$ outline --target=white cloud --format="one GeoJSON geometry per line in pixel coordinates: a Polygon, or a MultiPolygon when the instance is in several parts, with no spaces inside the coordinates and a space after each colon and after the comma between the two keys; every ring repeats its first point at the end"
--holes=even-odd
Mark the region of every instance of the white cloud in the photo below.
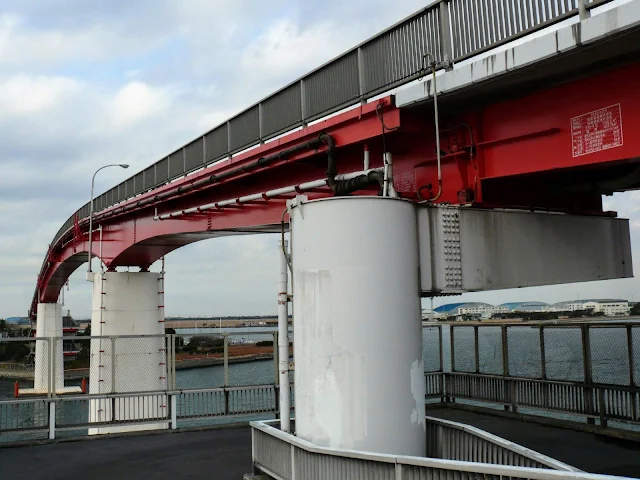
{"type": "Polygon", "coordinates": [[[309,70],[318,65],[318,55],[311,52],[322,52],[322,57],[328,59],[340,53],[345,42],[344,36],[337,38],[336,25],[326,21],[302,30],[299,25],[287,17],[276,22],[263,34],[247,47],[242,57],[242,66],[245,71],[258,73],[262,76],[273,77],[292,77],[309,70]]]}
{"type": "Polygon", "coordinates": [[[157,114],[165,109],[170,105],[172,100],[171,95],[165,88],[155,88],[141,82],[134,81],[125,85],[117,91],[112,101],[109,106],[110,114],[113,123],[117,128],[128,127],[132,124],[152,115],[157,114]]]}
{"type": "Polygon", "coordinates": [[[24,115],[33,115],[45,110],[49,109],[80,90],[80,84],[73,79],[60,76],[31,76],[20,74],[0,81],[0,120],[13,114],[24,115]]]}

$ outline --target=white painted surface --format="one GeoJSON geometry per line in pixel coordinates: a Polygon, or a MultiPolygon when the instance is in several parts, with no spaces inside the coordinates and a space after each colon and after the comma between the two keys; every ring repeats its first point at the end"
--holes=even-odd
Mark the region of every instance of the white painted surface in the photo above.
{"type": "Polygon", "coordinates": [[[632,277],[633,273],[628,220],[608,217],[586,216],[520,211],[486,210],[447,206],[434,207],[422,206],[418,212],[420,254],[421,290],[451,293],[525,287],[632,277]],[[452,274],[458,281],[452,281],[452,274]]]}
{"type": "MultiPolygon", "coordinates": [[[[438,74],[437,87],[439,94],[452,92],[531,65],[583,46],[606,38],[638,26],[640,22],[640,1],[634,1],[611,9],[584,20],[577,24],[562,27],[555,31],[542,35],[530,37],[521,43],[499,52],[459,66],[455,66],[453,70],[438,74]]],[[[396,94],[396,106],[401,107],[422,102],[433,97],[433,83],[428,80],[399,90],[396,94]]]]}
{"type": "Polygon", "coordinates": [[[291,209],[294,306],[294,330],[296,435],[319,446],[394,454],[423,456],[425,452],[424,392],[420,304],[418,292],[418,252],[415,208],[410,202],[382,197],[345,197],[319,200],[301,204],[291,209]]]}
{"type": "MultiPolygon", "coordinates": [[[[164,297],[161,277],[159,273],[108,272],[94,274],[91,331],[93,336],[154,335],[164,334],[164,297]]],[[[165,341],[163,337],[147,338],[117,338],[91,339],[91,348],[89,392],[95,394],[159,391],[166,389],[166,362],[165,341]]],[[[133,397],[116,403],[114,412],[110,400],[91,400],[90,422],[132,419],[147,419],[167,414],[167,399],[165,394],[152,397],[133,397]]],[[[106,427],[90,429],[90,434],[108,433],[167,428],[167,422],[157,424],[133,426],[106,427]]]]}
{"type": "Polygon", "coordinates": [[[62,306],[58,303],[39,303],[37,307],[36,332],[36,338],[50,338],[50,340],[36,340],[34,382],[34,392],[49,392],[49,378],[51,371],[50,358],[52,350],[55,357],[53,367],[55,371],[55,388],[58,392],[64,388],[64,369],[63,344],[59,337],[63,337],[62,320],[62,306]],[[58,339],[53,339],[50,337],[58,337],[58,339]],[[56,343],[53,346],[51,342],[56,343]]]}

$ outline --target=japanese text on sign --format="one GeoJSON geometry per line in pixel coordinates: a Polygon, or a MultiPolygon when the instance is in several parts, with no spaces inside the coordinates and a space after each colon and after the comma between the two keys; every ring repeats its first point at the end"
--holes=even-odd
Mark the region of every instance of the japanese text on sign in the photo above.
{"type": "Polygon", "coordinates": [[[621,109],[620,104],[616,104],[608,107],[575,117],[571,118],[571,128],[573,157],[576,157],[624,145],[623,144],[621,109]]]}

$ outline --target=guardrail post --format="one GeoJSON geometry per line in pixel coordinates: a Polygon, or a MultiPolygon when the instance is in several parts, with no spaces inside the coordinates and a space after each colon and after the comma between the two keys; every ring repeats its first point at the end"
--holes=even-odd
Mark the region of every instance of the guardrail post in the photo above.
{"type": "Polygon", "coordinates": [[[439,381],[439,389],[441,396],[441,403],[447,403],[444,368],[443,358],[444,360],[443,345],[443,336],[442,325],[437,325],[439,336],[438,335],[439,345],[439,381]]]}
{"type": "MultiPolygon", "coordinates": [[[[592,368],[591,359],[590,334],[589,325],[583,324],[581,328],[582,353],[584,377],[584,393],[585,409],[587,414],[590,415],[587,419],[588,424],[595,424],[595,420],[593,416],[596,412],[593,395],[594,391],[592,385],[592,368]]],[[[601,411],[604,407],[604,405],[599,405],[601,411]]]]}
{"type": "Polygon", "coordinates": [[[278,369],[279,362],[278,339],[278,332],[273,332],[273,355],[274,365],[273,363],[274,369],[274,385],[279,385],[279,367],[278,369]]]}
{"type": "Polygon", "coordinates": [[[366,103],[365,95],[366,87],[365,79],[364,75],[365,69],[363,52],[361,47],[358,47],[357,52],[358,81],[359,83],[359,96],[361,104],[366,103]]]}
{"type": "Polygon", "coordinates": [[[395,466],[395,480],[402,480],[403,475],[402,468],[402,464],[398,463],[396,463],[395,466]]]}
{"type": "Polygon", "coordinates": [[[56,403],[54,399],[49,402],[49,432],[48,437],[51,441],[55,439],[56,415],[56,403]]]}
{"type": "Polygon", "coordinates": [[[170,338],[170,343],[171,353],[168,360],[167,365],[168,375],[170,375],[170,383],[168,384],[168,388],[173,391],[176,389],[175,365],[176,359],[176,335],[171,333],[170,338]]]}
{"type": "Polygon", "coordinates": [[[264,122],[263,115],[264,117],[263,107],[262,103],[258,103],[258,115],[259,137],[259,141],[260,145],[264,144],[263,136],[264,128],[263,126],[264,122]]]}
{"type": "Polygon", "coordinates": [[[442,325],[438,325],[437,328],[438,328],[439,336],[439,371],[442,372],[444,371],[444,365],[443,360],[444,356],[443,347],[443,338],[442,325]]]}
{"type": "Polygon", "coordinates": [[[46,342],[46,344],[48,359],[48,389],[47,396],[52,399],[55,395],[55,368],[54,364],[55,354],[55,349],[53,345],[55,341],[54,337],[50,337],[42,341],[46,342]]]}
{"type": "Polygon", "coordinates": [[[274,402],[275,410],[274,414],[276,419],[280,419],[279,408],[280,410],[279,391],[280,386],[279,381],[279,362],[278,339],[278,332],[273,332],[273,347],[274,369],[274,402]]]}
{"type": "Polygon", "coordinates": [[[634,363],[635,355],[633,341],[633,331],[631,325],[626,325],[627,341],[628,356],[629,368],[629,383],[632,390],[631,395],[631,401],[632,417],[634,420],[638,420],[637,401],[637,397],[638,393],[636,388],[635,367],[634,363]]]}
{"type": "Polygon", "coordinates": [[[225,415],[230,415],[229,404],[229,393],[228,389],[229,385],[229,366],[228,362],[229,358],[228,351],[228,334],[224,333],[223,340],[224,350],[223,348],[224,356],[224,392],[224,403],[225,415]]]}
{"type": "MultiPolygon", "coordinates": [[[[506,399],[510,399],[511,395],[511,390],[509,384],[506,379],[509,377],[509,367],[508,344],[508,337],[507,326],[501,326],[502,348],[502,356],[503,368],[504,386],[505,390],[504,394],[506,399]]],[[[511,405],[504,405],[504,409],[508,411],[511,405]]],[[[511,400],[509,403],[511,404],[511,400]]]]}
{"type": "MultiPolygon", "coordinates": [[[[452,373],[456,371],[455,368],[455,350],[454,327],[453,323],[449,325],[450,333],[450,349],[451,371],[452,373]]],[[[447,401],[451,403],[455,403],[455,398],[449,395],[450,388],[446,384],[447,397],[447,401]]]]}
{"type": "Polygon", "coordinates": [[[111,336],[110,340],[111,352],[111,392],[116,394],[116,338],[111,336]]]}
{"type": "Polygon", "coordinates": [[[439,12],[438,10],[439,19],[441,52],[441,60],[444,65],[446,70],[451,70],[453,67],[453,51],[452,38],[450,32],[450,17],[448,8],[449,2],[444,1],[439,3],[439,12]]]}
{"type": "Polygon", "coordinates": [[[451,371],[454,372],[456,371],[455,364],[455,340],[454,336],[455,336],[454,332],[455,328],[453,324],[450,324],[449,329],[450,327],[450,355],[451,367],[451,371]]]}
{"type": "Polygon", "coordinates": [[[586,19],[590,17],[590,12],[588,8],[587,7],[587,0],[578,0],[578,5],[579,17],[581,21],[586,19]]]}
{"type": "MultiPolygon", "coordinates": [[[[606,416],[606,412],[605,393],[603,388],[597,388],[598,396],[599,408],[600,426],[606,428],[608,424],[606,416]]],[[[595,419],[590,419],[593,420],[595,419]]]]}
{"type": "Polygon", "coordinates": [[[300,94],[301,110],[302,126],[305,127],[307,126],[307,118],[308,116],[306,110],[306,92],[304,79],[300,79],[300,94]]]}
{"type": "MultiPolygon", "coordinates": [[[[541,379],[547,381],[546,360],[546,352],[544,332],[544,326],[540,325],[539,328],[540,355],[541,367],[541,379]]],[[[549,408],[549,386],[545,381],[542,385],[543,395],[543,404],[544,408],[549,408]]]]}
{"type": "Polygon", "coordinates": [[[177,429],[177,395],[173,393],[170,397],[171,420],[171,429],[177,429]]]}
{"type": "Polygon", "coordinates": [[[480,368],[479,349],[479,328],[476,324],[473,328],[474,330],[474,341],[475,373],[478,374],[480,373],[480,368]]]}

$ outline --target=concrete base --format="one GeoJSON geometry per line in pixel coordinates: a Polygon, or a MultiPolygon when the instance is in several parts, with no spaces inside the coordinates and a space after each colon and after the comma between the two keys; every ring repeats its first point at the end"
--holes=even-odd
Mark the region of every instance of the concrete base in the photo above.
{"type": "Polygon", "coordinates": [[[88,435],[95,435],[112,434],[158,430],[169,429],[168,422],[160,422],[158,423],[153,423],[137,425],[129,425],[109,427],[93,428],[88,429],[88,435]]]}
{"type": "Polygon", "coordinates": [[[55,386],[56,390],[62,390],[64,387],[64,369],[62,315],[62,306],[58,303],[39,303],[37,307],[36,334],[35,360],[34,381],[34,390],[47,394],[51,385],[49,381],[50,375],[55,371],[55,386]],[[50,363],[52,355],[54,364],[53,371],[50,363]]]}
{"type": "MultiPolygon", "coordinates": [[[[19,396],[40,396],[49,394],[48,389],[26,388],[19,388],[19,396]]],[[[78,394],[82,393],[82,387],[72,386],[68,387],[56,388],[55,395],[78,394]]]]}
{"type": "MultiPolygon", "coordinates": [[[[109,272],[94,274],[93,287],[92,336],[97,337],[91,339],[89,394],[104,394],[137,392],[161,392],[167,389],[166,343],[164,335],[163,280],[160,274],[154,273],[109,272]]],[[[118,399],[114,403],[109,399],[90,400],[89,422],[105,422],[135,420],[149,420],[150,424],[109,426],[89,429],[89,434],[100,434],[168,428],[168,422],[153,422],[158,418],[166,417],[168,410],[166,394],[150,396],[136,396],[118,399]]]]}

